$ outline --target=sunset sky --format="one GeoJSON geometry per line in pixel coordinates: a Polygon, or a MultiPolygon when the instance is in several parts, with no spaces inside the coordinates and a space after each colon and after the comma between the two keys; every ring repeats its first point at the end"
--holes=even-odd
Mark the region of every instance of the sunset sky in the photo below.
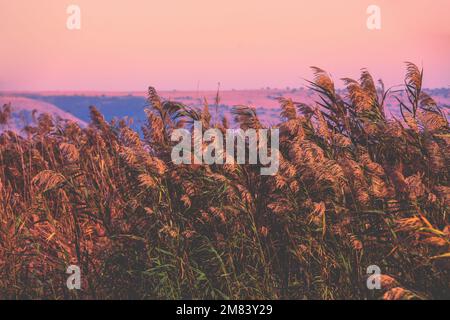
{"type": "Polygon", "coordinates": [[[219,81],[223,89],[245,89],[265,87],[297,87],[305,84],[303,78],[311,78],[310,66],[314,65],[329,71],[336,80],[345,76],[358,77],[359,69],[366,66],[376,78],[382,77],[388,85],[401,84],[404,71],[403,61],[411,61],[425,68],[425,87],[450,87],[450,0],[328,0],[279,0],[275,1],[257,0],[158,0],[130,0],[126,1],[90,0],[0,0],[0,90],[69,90],[142,91],[151,84],[160,90],[177,89],[215,89],[219,81]],[[381,30],[370,30],[366,27],[367,7],[372,3],[381,7],[381,30]],[[71,3],[81,7],[81,30],[66,29],[67,8],[71,3]]]}

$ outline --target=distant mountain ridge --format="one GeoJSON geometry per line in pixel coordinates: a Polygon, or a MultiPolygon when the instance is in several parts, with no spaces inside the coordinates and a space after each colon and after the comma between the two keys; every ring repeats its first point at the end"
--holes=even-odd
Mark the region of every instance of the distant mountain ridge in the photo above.
{"type": "MultiPolygon", "coordinates": [[[[7,96],[0,95],[0,104],[11,102],[16,114],[22,110],[31,111],[35,109],[39,112],[48,112],[53,115],[75,121],[83,125],[90,121],[89,106],[94,105],[105,117],[109,121],[113,119],[133,118],[132,127],[137,130],[146,122],[146,116],[144,110],[147,105],[146,92],[45,92],[39,93],[23,92],[21,93],[11,93],[7,96]]],[[[278,99],[282,97],[289,98],[297,102],[314,104],[316,98],[313,92],[304,88],[285,88],[287,89],[231,90],[218,92],[220,99],[217,108],[220,116],[227,115],[232,124],[233,123],[230,111],[234,105],[248,105],[254,107],[262,122],[270,125],[279,122],[280,108],[278,99]]],[[[214,115],[216,108],[216,99],[217,91],[173,91],[159,91],[162,98],[201,108],[206,100],[210,107],[210,112],[214,115]]],[[[441,88],[439,89],[427,89],[426,92],[431,95],[442,108],[445,114],[449,117],[450,95],[450,89],[441,88]]],[[[398,103],[393,97],[386,100],[386,107],[389,111],[388,116],[400,116],[396,107],[398,103]]],[[[344,90],[339,90],[340,95],[345,95],[344,90]]]]}
{"type": "Polygon", "coordinates": [[[11,104],[12,110],[12,116],[10,122],[7,127],[9,130],[20,131],[23,127],[32,123],[33,121],[33,113],[37,116],[43,113],[47,113],[51,115],[55,118],[72,121],[76,122],[82,126],[86,126],[88,123],[75,116],[72,113],[64,111],[52,104],[41,100],[18,96],[8,96],[0,95],[0,107],[6,104],[11,104]]]}

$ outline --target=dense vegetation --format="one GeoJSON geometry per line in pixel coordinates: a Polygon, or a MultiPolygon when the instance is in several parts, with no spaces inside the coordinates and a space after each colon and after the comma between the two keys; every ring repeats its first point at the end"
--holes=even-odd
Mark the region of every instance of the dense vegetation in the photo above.
{"type": "MultiPolygon", "coordinates": [[[[333,81],[322,69],[314,68],[315,79],[309,85],[317,94],[317,105],[308,105],[283,98],[280,128],[280,170],[276,176],[261,176],[258,165],[174,165],[170,159],[172,129],[187,126],[194,120],[202,121],[204,129],[215,127],[226,130],[228,119],[217,119],[209,113],[207,101],[203,111],[160,99],[154,89],[149,89],[148,122],[141,136],[124,121],[106,122],[100,113],[92,106],[90,126],[83,128],[72,122],[56,120],[47,115],[40,115],[35,125],[26,127],[20,135],[5,129],[0,138],[0,297],[4,299],[31,298],[60,299],[65,298],[208,299],[371,299],[450,298],[450,227],[448,217],[450,198],[449,176],[450,132],[448,121],[431,97],[422,91],[422,71],[408,62],[404,90],[407,99],[397,99],[403,119],[388,118],[384,108],[385,95],[397,93],[386,91],[381,81],[378,86],[364,69],[359,80],[343,79],[347,89],[341,97],[335,90],[333,81]],[[65,269],[72,264],[80,265],[82,272],[82,290],[67,290],[65,269]],[[382,290],[368,290],[366,286],[367,268],[370,264],[380,266],[382,290]]],[[[241,128],[264,128],[252,108],[241,106],[234,109],[234,115],[241,128]]],[[[12,106],[5,105],[0,113],[0,125],[6,127],[12,106]]]]}

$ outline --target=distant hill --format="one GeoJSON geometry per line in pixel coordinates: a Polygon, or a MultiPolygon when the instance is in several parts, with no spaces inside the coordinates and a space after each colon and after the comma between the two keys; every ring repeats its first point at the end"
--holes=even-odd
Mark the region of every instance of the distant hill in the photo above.
{"type": "MultiPolygon", "coordinates": [[[[41,93],[15,93],[13,97],[0,97],[4,101],[15,99],[13,106],[21,107],[30,110],[34,108],[38,110],[49,110],[54,114],[64,118],[73,119],[82,123],[89,122],[89,106],[94,105],[105,117],[109,121],[115,118],[133,118],[131,127],[137,130],[146,122],[146,116],[144,110],[147,105],[145,92],[50,92],[41,93]]],[[[282,97],[290,98],[297,102],[312,104],[316,101],[316,95],[311,91],[304,88],[295,88],[291,89],[230,90],[220,92],[220,100],[217,109],[220,116],[227,115],[231,123],[233,123],[230,113],[231,108],[236,105],[248,105],[254,107],[262,122],[268,124],[276,124],[279,120],[280,109],[278,99],[282,97]]],[[[187,105],[201,108],[206,100],[210,107],[210,111],[214,118],[216,107],[216,91],[161,91],[157,92],[165,99],[180,102],[187,105]]],[[[450,89],[443,88],[441,89],[429,89],[425,91],[431,95],[442,108],[445,114],[449,117],[450,95],[450,89]]],[[[385,103],[388,110],[387,115],[399,117],[397,102],[392,96],[385,103]]],[[[338,92],[343,96],[343,92],[338,92]]]]}
{"type": "Polygon", "coordinates": [[[87,123],[68,112],[66,112],[54,105],[44,101],[17,96],[4,96],[0,95],[0,107],[11,102],[12,110],[12,118],[9,124],[9,130],[20,131],[24,126],[32,123],[33,113],[35,111],[36,116],[43,113],[47,113],[56,118],[59,118],[74,121],[83,126],[87,125],[87,123]]]}

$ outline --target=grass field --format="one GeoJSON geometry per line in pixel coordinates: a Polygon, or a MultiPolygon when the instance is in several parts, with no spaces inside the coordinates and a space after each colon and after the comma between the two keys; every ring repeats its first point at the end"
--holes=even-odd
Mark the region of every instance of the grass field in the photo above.
{"type": "MultiPolygon", "coordinates": [[[[93,106],[89,125],[81,128],[75,121],[64,121],[42,114],[20,134],[7,130],[12,110],[10,105],[4,105],[0,113],[0,234],[0,298],[7,299],[296,299],[450,299],[450,225],[449,220],[450,188],[449,184],[450,128],[446,117],[432,98],[422,90],[422,71],[408,62],[402,95],[385,89],[382,83],[375,83],[369,73],[363,69],[360,80],[343,79],[347,91],[338,93],[332,80],[325,71],[314,67],[314,79],[308,84],[318,97],[314,103],[279,97],[280,115],[280,170],[276,176],[261,176],[259,165],[176,165],[171,162],[171,132],[195,120],[202,121],[204,128],[228,129],[229,120],[211,116],[214,100],[200,109],[161,99],[153,88],[149,88],[147,118],[141,135],[129,127],[126,121],[107,121],[93,106]],[[80,266],[82,273],[82,290],[67,290],[65,269],[72,264],[80,266]],[[369,290],[366,285],[367,267],[377,265],[382,272],[380,290],[369,290]],[[386,116],[385,100],[398,98],[398,118],[386,116]]],[[[262,129],[264,125],[251,107],[240,107],[231,110],[240,128],[262,129]]]]}

